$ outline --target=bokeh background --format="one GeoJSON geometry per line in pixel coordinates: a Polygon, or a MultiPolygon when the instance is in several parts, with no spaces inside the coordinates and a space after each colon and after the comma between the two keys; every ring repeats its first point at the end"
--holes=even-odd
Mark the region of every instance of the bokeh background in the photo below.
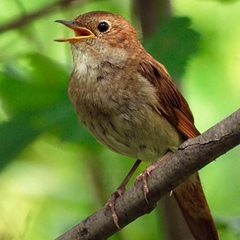
{"type": "MultiPolygon", "coordinates": [[[[110,195],[117,187],[135,161],[114,153],[101,146],[78,123],[77,118],[67,96],[67,83],[72,67],[72,60],[69,44],[53,42],[57,38],[72,35],[70,30],[54,22],[57,19],[71,20],[79,14],[94,10],[104,10],[117,13],[128,19],[137,29],[141,40],[150,53],[165,65],[183,92],[192,109],[198,129],[203,132],[239,108],[240,96],[240,1],[194,0],[151,1],[109,0],[102,1],[86,0],[81,1],[63,0],[50,1],[2,0],[0,6],[0,128],[0,240],[22,239],[27,240],[53,239],[103,206],[110,195]]],[[[240,151],[238,146],[200,171],[204,189],[222,240],[240,240],[240,151]]],[[[114,240],[137,239],[171,239],[165,229],[161,211],[156,210],[138,219],[110,239],[114,240]]],[[[146,167],[143,163],[138,173],[146,167]]]]}

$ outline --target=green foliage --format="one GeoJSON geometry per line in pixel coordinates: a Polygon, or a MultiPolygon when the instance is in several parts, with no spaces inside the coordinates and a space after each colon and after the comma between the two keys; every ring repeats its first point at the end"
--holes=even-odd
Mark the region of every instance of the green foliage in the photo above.
{"type": "Polygon", "coordinates": [[[7,163],[12,161],[17,155],[40,135],[46,132],[54,134],[64,141],[70,141],[82,143],[87,139],[91,143],[91,137],[78,123],[77,118],[68,98],[67,91],[67,81],[69,73],[59,64],[40,54],[28,54],[22,57],[29,62],[30,69],[23,74],[18,70],[18,66],[5,66],[5,70],[1,73],[0,86],[0,94],[5,112],[9,115],[9,120],[0,124],[0,153],[1,157],[0,168],[3,168],[7,163]]]}
{"type": "Polygon", "coordinates": [[[185,17],[174,17],[169,19],[159,31],[156,31],[154,35],[143,44],[153,56],[165,65],[168,70],[173,78],[174,79],[180,79],[183,75],[187,64],[189,59],[198,51],[200,35],[197,32],[190,28],[191,22],[189,18],[185,17]]]}
{"type": "MultiPolygon", "coordinates": [[[[84,12],[100,9],[116,12],[130,19],[131,1],[106,1],[90,1],[75,3],[76,7],[67,9],[55,10],[49,15],[44,14],[38,19],[25,26],[14,29],[1,35],[0,96],[1,105],[0,120],[0,184],[1,192],[0,209],[1,213],[0,226],[0,239],[53,239],[104,204],[109,196],[116,188],[134,162],[102,148],[80,125],[68,98],[67,83],[72,67],[69,45],[56,43],[52,39],[70,33],[53,22],[57,19],[70,19],[84,12]]],[[[239,3],[232,1],[231,5],[219,4],[219,1],[203,1],[187,0],[183,5],[181,0],[175,0],[173,4],[174,17],[162,24],[162,28],[144,41],[144,45],[152,55],[164,64],[174,79],[181,80],[181,86],[193,111],[197,125],[202,131],[219,121],[239,107],[239,61],[236,49],[239,49],[239,10],[239,3]]],[[[204,188],[212,210],[218,224],[221,240],[239,240],[239,195],[239,150],[234,150],[227,154],[227,162],[223,158],[201,170],[204,188]]],[[[159,218],[159,213],[154,212],[137,220],[111,239],[164,239],[164,227],[159,218]]],[[[3,23],[15,18],[19,13],[26,14],[48,2],[38,3],[31,1],[24,3],[20,1],[6,1],[0,10],[3,23]]]]}
{"type": "Polygon", "coordinates": [[[230,4],[238,1],[240,0],[215,0],[217,1],[224,4],[230,4]]]}

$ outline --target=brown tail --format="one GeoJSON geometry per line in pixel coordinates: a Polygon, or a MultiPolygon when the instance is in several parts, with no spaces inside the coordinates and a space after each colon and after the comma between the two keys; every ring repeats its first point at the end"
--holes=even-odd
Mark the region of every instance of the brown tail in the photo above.
{"type": "Polygon", "coordinates": [[[176,199],[181,209],[187,223],[192,233],[196,240],[218,240],[218,234],[214,223],[203,191],[198,173],[196,173],[180,185],[173,191],[176,199]]]}

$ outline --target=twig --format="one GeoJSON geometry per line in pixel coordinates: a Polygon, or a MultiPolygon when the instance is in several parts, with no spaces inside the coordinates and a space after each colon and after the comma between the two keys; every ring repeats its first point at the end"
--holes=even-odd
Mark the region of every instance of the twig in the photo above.
{"type": "Polygon", "coordinates": [[[7,31],[23,27],[23,26],[28,24],[37,19],[38,18],[42,17],[42,16],[50,13],[59,7],[65,7],[69,5],[74,0],[59,0],[57,1],[49,4],[45,6],[44,7],[30,13],[20,16],[17,18],[7,23],[0,25],[0,34],[7,31]]]}

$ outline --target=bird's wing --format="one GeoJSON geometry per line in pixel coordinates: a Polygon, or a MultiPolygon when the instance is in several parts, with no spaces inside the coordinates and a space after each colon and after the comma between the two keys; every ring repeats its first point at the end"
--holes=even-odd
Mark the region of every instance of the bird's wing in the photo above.
{"type": "Polygon", "coordinates": [[[175,128],[176,128],[187,138],[192,138],[197,136],[200,134],[194,125],[194,121],[193,116],[186,100],[179,91],[176,86],[172,81],[169,75],[164,66],[159,63],[153,59],[151,59],[149,54],[149,58],[143,59],[139,64],[138,68],[138,72],[155,86],[157,90],[158,100],[158,104],[157,108],[175,128]]]}
{"type": "MultiPolygon", "coordinates": [[[[188,104],[171,79],[164,66],[159,63],[150,56],[139,63],[138,72],[157,88],[158,103],[157,110],[177,129],[187,138],[192,138],[198,136],[199,133],[195,126],[192,114],[188,104]]],[[[175,197],[192,233],[196,240],[218,240],[218,234],[206,200],[203,191],[198,173],[195,173],[172,191],[175,197]]]]}

